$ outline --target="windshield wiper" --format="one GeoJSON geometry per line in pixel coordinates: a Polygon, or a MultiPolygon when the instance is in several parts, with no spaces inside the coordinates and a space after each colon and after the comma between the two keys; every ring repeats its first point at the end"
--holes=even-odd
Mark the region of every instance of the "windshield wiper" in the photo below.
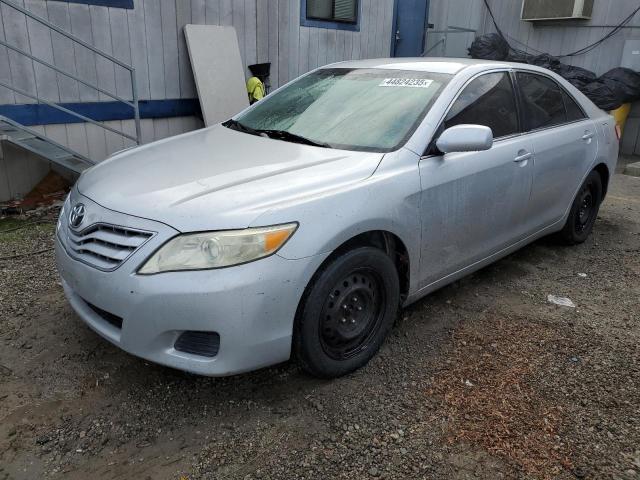
{"type": "Polygon", "coordinates": [[[261,129],[255,131],[260,134],[264,134],[271,138],[273,138],[291,142],[326,148],[333,148],[330,144],[326,143],[318,142],[307,138],[303,136],[298,135],[285,130],[269,129],[261,129]]]}
{"type": "Polygon", "coordinates": [[[255,135],[261,135],[261,131],[256,130],[241,123],[234,119],[230,119],[222,123],[223,126],[239,131],[255,135]]]}
{"type": "Polygon", "coordinates": [[[234,119],[230,119],[222,123],[223,126],[239,131],[259,136],[265,136],[276,139],[297,143],[326,148],[332,148],[330,144],[315,141],[299,135],[290,132],[285,130],[271,129],[254,129],[245,125],[234,119]]]}

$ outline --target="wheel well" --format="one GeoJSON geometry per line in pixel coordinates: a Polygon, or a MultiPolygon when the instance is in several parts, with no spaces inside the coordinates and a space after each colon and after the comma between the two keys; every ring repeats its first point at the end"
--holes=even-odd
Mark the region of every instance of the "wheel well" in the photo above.
{"type": "Polygon", "coordinates": [[[401,299],[404,300],[408,294],[410,278],[409,259],[407,248],[399,237],[394,234],[387,231],[370,231],[358,235],[350,239],[339,246],[327,260],[329,260],[335,256],[358,247],[367,246],[378,248],[386,252],[393,260],[398,273],[400,283],[401,295],[401,299]]]}
{"type": "Polygon", "coordinates": [[[602,199],[604,199],[607,193],[610,176],[609,169],[604,163],[600,163],[593,169],[598,172],[600,176],[603,189],[602,199]]]}

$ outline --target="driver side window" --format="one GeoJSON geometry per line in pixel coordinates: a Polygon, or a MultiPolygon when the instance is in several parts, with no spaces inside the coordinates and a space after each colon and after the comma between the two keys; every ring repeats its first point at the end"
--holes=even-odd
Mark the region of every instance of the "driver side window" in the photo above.
{"type": "Polygon", "coordinates": [[[494,139],[519,133],[517,110],[512,82],[507,71],[482,75],[467,85],[452,106],[447,115],[444,122],[444,129],[461,124],[473,124],[486,126],[492,128],[494,139]]]}

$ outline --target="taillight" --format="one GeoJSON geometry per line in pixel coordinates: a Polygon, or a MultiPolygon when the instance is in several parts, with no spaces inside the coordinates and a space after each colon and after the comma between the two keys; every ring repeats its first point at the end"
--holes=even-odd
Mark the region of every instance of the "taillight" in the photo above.
{"type": "Polygon", "coordinates": [[[622,131],[621,126],[617,124],[616,126],[615,124],[615,130],[616,136],[619,142],[621,139],[622,135],[622,131]]]}

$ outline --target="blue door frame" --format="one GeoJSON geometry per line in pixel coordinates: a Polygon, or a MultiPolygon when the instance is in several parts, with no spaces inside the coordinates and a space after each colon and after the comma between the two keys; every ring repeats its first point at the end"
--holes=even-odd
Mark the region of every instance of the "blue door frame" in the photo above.
{"type": "Polygon", "coordinates": [[[428,13],[430,0],[395,0],[394,3],[391,44],[391,50],[390,55],[393,57],[410,57],[419,56],[423,53],[426,28],[428,24],[428,13]]]}

